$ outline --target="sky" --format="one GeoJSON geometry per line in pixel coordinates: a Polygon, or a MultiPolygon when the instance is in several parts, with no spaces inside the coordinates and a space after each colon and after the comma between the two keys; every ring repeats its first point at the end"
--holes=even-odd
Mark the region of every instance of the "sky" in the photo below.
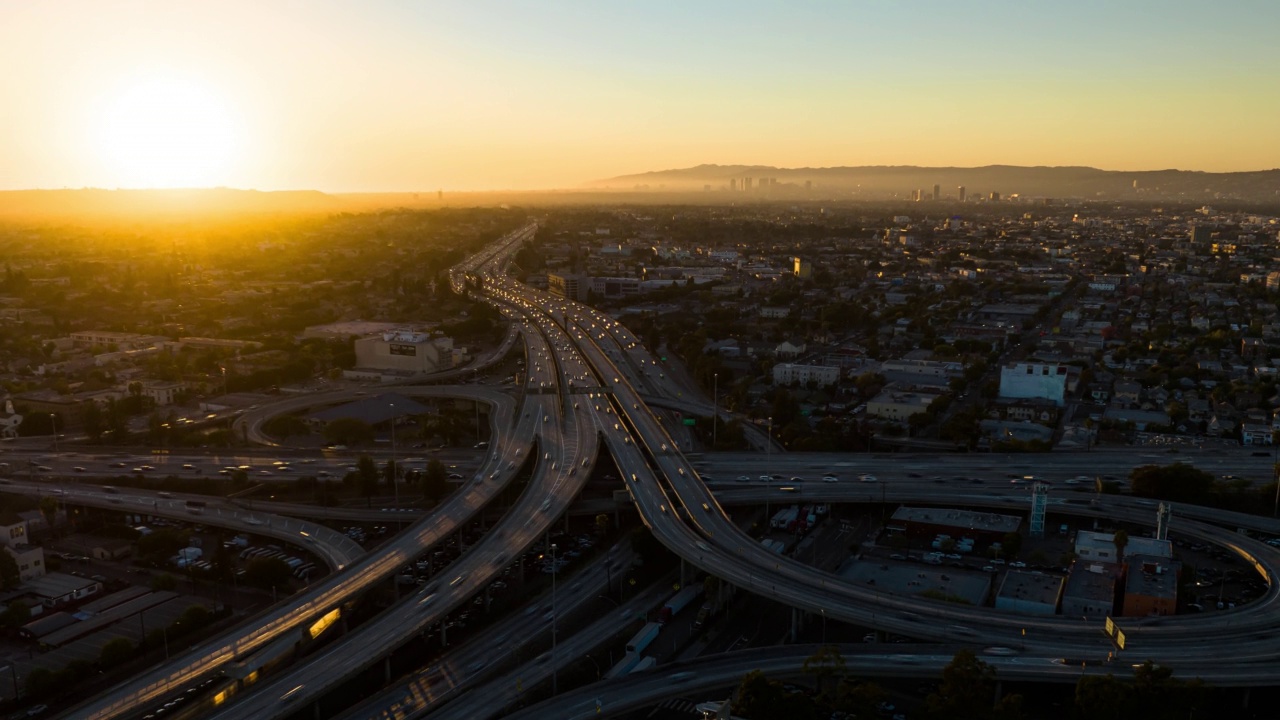
{"type": "Polygon", "coordinates": [[[596,178],[709,163],[789,167],[857,165],[1085,165],[1107,169],[1236,171],[1280,168],[1280,65],[1273,47],[1280,6],[1275,0],[1160,0],[779,1],[437,0],[134,2],[0,0],[0,189],[83,187],[226,187],[353,192],[573,188],[596,178]]]}

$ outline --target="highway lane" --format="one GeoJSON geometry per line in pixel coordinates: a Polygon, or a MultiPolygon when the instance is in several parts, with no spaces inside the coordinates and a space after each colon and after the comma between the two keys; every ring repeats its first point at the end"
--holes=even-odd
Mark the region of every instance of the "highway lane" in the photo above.
{"type": "MultiPolygon", "coordinates": [[[[972,641],[979,633],[972,625],[979,624],[984,635],[1018,637],[1007,617],[993,622],[969,613],[921,601],[897,599],[895,605],[912,611],[869,613],[860,606],[876,602],[876,595],[825,574],[773,556],[765,556],[760,546],[729,523],[688,462],[678,452],[663,428],[642,404],[637,392],[621,379],[623,374],[593,341],[579,341],[579,347],[609,388],[632,429],[620,431],[624,444],[632,434],[643,440],[670,493],[650,480],[643,463],[629,464],[620,460],[624,475],[630,477],[638,508],[659,539],[686,559],[719,576],[796,607],[863,624],[870,620],[875,626],[898,630],[913,636],[972,641]],[[658,527],[686,523],[696,527],[703,540],[693,542],[673,531],[658,531],[658,527]],[[956,622],[942,626],[935,622],[940,615],[956,622]],[[679,512],[668,502],[674,497],[680,504],[679,512]],[[929,613],[931,622],[925,622],[923,613],[929,613]],[[913,630],[900,630],[914,624],[913,630]]],[[[1087,638],[1073,628],[1057,628],[1055,637],[1046,637],[1046,642],[1095,652],[1105,646],[1095,638],[1087,638]]],[[[564,309],[569,303],[508,283],[504,291],[513,302],[524,298],[527,305],[564,309]]],[[[612,450],[617,450],[614,434],[605,433],[612,450]]]]}
{"type": "MultiPolygon", "coordinates": [[[[772,679],[813,679],[813,673],[804,673],[803,662],[821,648],[817,645],[788,645],[737,651],[703,658],[696,661],[658,667],[650,671],[584,686],[506,716],[510,720],[589,720],[619,716],[671,698],[673,694],[724,697],[736,687],[746,673],[759,669],[772,679]]],[[[885,652],[882,646],[838,645],[849,675],[857,677],[884,678],[897,677],[936,678],[963,645],[893,646],[895,652],[885,652]]],[[[1081,675],[1123,677],[1133,672],[1132,664],[1140,661],[1127,659],[1107,664],[1097,663],[1083,667],[1062,662],[1064,658],[1023,656],[1008,657],[981,655],[981,659],[995,668],[998,679],[1075,683],[1081,675]]],[[[1274,681],[1261,666],[1233,670],[1217,667],[1196,675],[1212,686],[1231,687],[1269,685],[1274,681]]],[[[1175,668],[1175,675],[1186,679],[1192,676],[1175,668]]]]}
{"type": "MultiPolygon", "coordinates": [[[[503,693],[518,693],[549,677],[550,669],[576,661],[583,652],[577,641],[583,633],[592,633],[590,628],[574,634],[566,640],[562,634],[555,653],[549,649],[539,652],[550,643],[550,594],[543,594],[529,602],[525,610],[509,615],[429,666],[423,668],[341,715],[346,720],[390,720],[427,714],[448,703],[448,714],[472,720],[482,717],[483,708],[502,707],[507,702],[498,696],[503,693]],[[488,681],[477,688],[478,674],[469,671],[481,660],[492,666],[481,670],[502,670],[502,676],[488,681]]],[[[555,609],[559,617],[571,615],[597,602],[611,573],[610,565],[628,566],[635,555],[625,545],[614,547],[578,572],[564,579],[555,609]]],[[[592,627],[598,629],[599,622],[634,623],[668,591],[664,586],[652,588],[632,599],[622,609],[612,609],[592,627]]]]}
{"type": "Polygon", "coordinates": [[[125,512],[158,516],[188,522],[218,526],[235,531],[276,538],[315,554],[333,570],[340,571],[365,554],[364,549],[350,538],[319,523],[276,515],[260,510],[248,510],[225,504],[221,498],[175,493],[156,494],[120,487],[113,493],[99,486],[64,483],[55,485],[7,480],[0,484],[0,492],[42,497],[51,496],[61,501],[125,512]],[[204,502],[206,507],[194,508],[187,505],[188,501],[204,502]]]}
{"type": "MultiPolygon", "coordinates": [[[[138,711],[169,694],[222,667],[225,663],[270,643],[283,634],[328,612],[346,599],[396,572],[404,563],[453,531],[502,488],[522,462],[529,448],[511,443],[506,426],[492,428],[491,456],[480,477],[488,477],[491,481],[471,480],[434,514],[395,539],[375,555],[365,557],[292,599],[263,619],[260,625],[227,633],[201,647],[172,659],[159,668],[118,685],[110,691],[70,711],[75,718],[108,718],[138,711]]],[[[490,414],[491,424],[496,423],[496,414],[490,414]]]]}
{"type": "MultiPolygon", "coordinates": [[[[608,655],[600,660],[590,655],[607,639],[636,627],[648,612],[670,594],[670,588],[664,583],[657,583],[643,591],[620,608],[612,609],[599,619],[563,640],[555,657],[544,653],[497,678],[473,689],[437,710],[432,704],[425,707],[409,706],[401,717],[415,718],[430,717],[434,720],[480,720],[502,716],[503,711],[517,702],[528,691],[550,680],[553,670],[560,671],[587,656],[598,663],[600,672],[608,672],[608,655]]],[[[384,705],[379,713],[367,714],[349,714],[343,720],[392,720],[397,717],[390,705],[384,705]]]]}
{"type": "MultiPolygon", "coordinates": [[[[529,392],[516,437],[532,443],[536,427],[539,454],[532,481],[513,508],[480,541],[414,597],[400,603],[299,664],[270,679],[252,693],[238,698],[213,718],[280,717],[305,706],[403,644],[406,638],[438,622],[486,587],[515,555],[539,540],[583,488],[596,453],[598,425],[573,410],[571,397],[560,394],[561,365],[574,363],[570,356],[551,363],[552,349],[564,335],[552,326],[541,333],[523,331],[528,345],[529,369],[544,392],[529,392]],[[545,368],[534,362],[537,357],[549,358],[545,368]]],[[[470,668],[473,675],[481,675],[488,663],[470,668]]]]}

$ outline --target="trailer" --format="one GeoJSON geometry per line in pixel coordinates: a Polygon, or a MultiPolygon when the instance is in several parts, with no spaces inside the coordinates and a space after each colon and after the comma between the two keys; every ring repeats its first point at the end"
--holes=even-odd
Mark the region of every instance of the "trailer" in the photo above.
{"type": "Polygon", "coordinates": [[[661,626],[658,622],[649,622],[626,644],[626,653],[633,653],[637,655],[645,650],[659,634],[661,626]]]}
{"type": "Polygon", "coordinates": [[[616,664],[604,675],[604,679],[612,679],[629,673],[640,662],[641,658],[639,653],[627,652],[620,661],[616,664]]]}
{"type": "Polygon", "coordinates": [[[651,656],[644,656],[629,672],[629,674],[639,673],[652,668],[657,664],[656,660],[651,656]]]}
{"type": "Polygon", "coordinates": [[[703,587],[697,584],[692,584],[686,586],[679,591],[664,605],[660,611],[658,621],[661,625],[668,622],[686,606],[701,594],[703,587]]]}
{"type": "Polygon", "coordinates": [[[799,508],[796,506],[791,506],[777,516],[775,516],[773,528],[788,530],[793,529],[799,514],[799,508]]]}

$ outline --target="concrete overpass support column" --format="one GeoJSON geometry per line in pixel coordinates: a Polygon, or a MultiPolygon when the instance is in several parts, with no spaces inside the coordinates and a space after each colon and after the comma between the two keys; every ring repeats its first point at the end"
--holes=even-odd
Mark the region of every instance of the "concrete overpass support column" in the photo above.
{"type": "MultiPolygon", "coordinates": [[[[390,656],[384,659],[384,683],[390,684],[392,677],[390,656]]],[[[317,704],[317,717],[318,715],[318,702],[317,704]]]]}
{"type": "Polygon", "coordinates": [[[313,716],[314,720],[322,720],[319,700],[312,704],[313,710],[313,716]]]}
{"type": "Polygon", "coordinates": [[[680,568],[679,583],[682,588],[685,584],[686,568],[686,564],[685,560],[681,557],[680,564],[680,568]]]}
{"type": "Polygon", "coordinates": [[[441,631],[441,643],[442,647],[448,647],[447,636],[447,621],[443,617],[440,621],[441,631]]]}
{"type": "Polygon", "coordinates": [[[995,686],[993,705],[998,704],[1002,697],[1002,681],[997,680],[995,686]]]}
{"type": "Polygon", "coordinates": [[[789,642],[796,642],[798,627],[798,611],[794,608],[791,609],[791,623],[789,633],[789,642]]]}

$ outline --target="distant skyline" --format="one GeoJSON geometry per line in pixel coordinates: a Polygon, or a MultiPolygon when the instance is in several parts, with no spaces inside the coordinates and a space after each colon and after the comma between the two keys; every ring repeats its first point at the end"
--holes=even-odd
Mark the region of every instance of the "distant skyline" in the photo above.
{"type": "Polygon", "coordinates": [[[611,176],[712,163],[802,167],[893,165],[943,166],[1068,165],[1132,171],[1171,168],[1223,172],[1280,168],[1280,68],[1271,51],[1280,2],[985,2],[646,2],[247,2],[0,2],[0,106],[0,189],[83,187],[227,187],[353,192],[570,188],[611,176]]]}

